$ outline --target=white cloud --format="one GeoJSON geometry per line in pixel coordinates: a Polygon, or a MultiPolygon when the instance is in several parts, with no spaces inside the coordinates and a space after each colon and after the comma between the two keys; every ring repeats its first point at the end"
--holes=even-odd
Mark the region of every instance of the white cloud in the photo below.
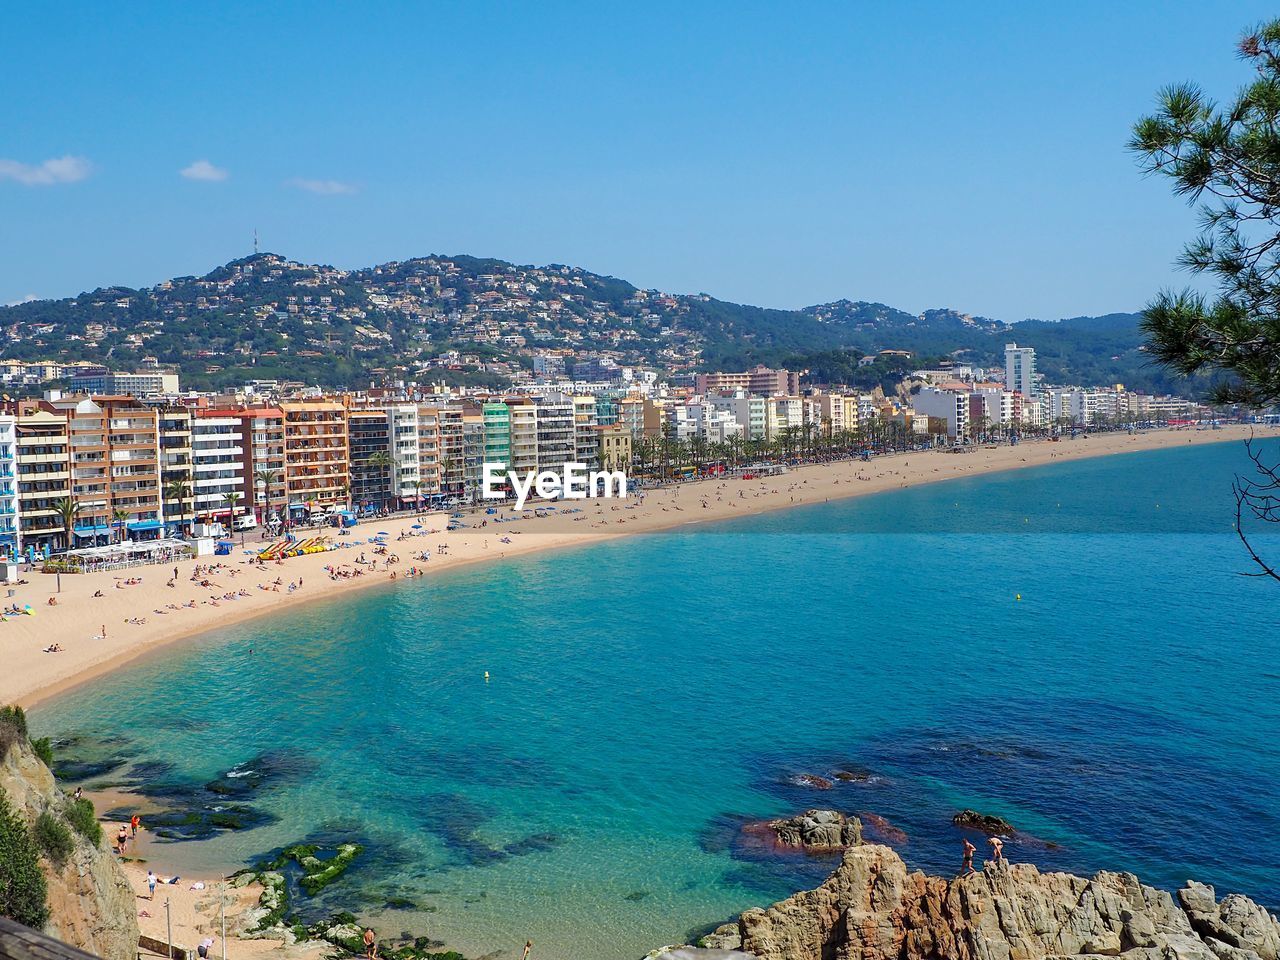
{"type": "Polygon", "coordinates": [[[88,160],[82,157],[67,155],[62,157],[49,159],[37,165],[23,163],[13,160],[0,158],[0,180],[11,180],[27,186],[43,186],[76,182],[84,179],[90,174],[92,166],[88,160]]]}
{"type": "Polygon", "coordinates": [[[42,299],[35,294],[29,293],[17,300],[9,302],[6,306],[15,306],[36,301],[42,299]]]}
{"type": "Polygon", "coordinates": [[[352,184],[330,179],[315,179],[295,178],[287,181],[288,185],[310,192],[323,195],[351,194],[357,192],[357,187],[352,184]]]}
{"type": "Polygon", "coordinates": [[[217,167],[207,160],[202,159],[195,161],[180,171],[181,176],[190,180],[213,182],[225,181],[229,176],[229,172],[224,168],[217,167]]]}

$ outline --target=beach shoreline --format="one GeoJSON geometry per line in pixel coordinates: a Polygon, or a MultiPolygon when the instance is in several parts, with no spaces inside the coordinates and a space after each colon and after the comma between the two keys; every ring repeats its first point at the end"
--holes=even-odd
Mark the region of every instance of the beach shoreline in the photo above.
{"type": "MultiPolygon", "coordinates": [[[[643,499],[580,501],[576,515],[567,508],[534,520],[532,505],[519,519],[477,526],[491,518],[481,511],[467,516],[472,526],[446,533],[447,516],[441,513],[368,521],[346,533],[333,530],[334,540],[365,541],[376,531],[387,531],[387,552],[399,555],[396,583],[415,565],[426,576],[469,565],[684,527],[950,480],[1097,457],[1198,444],[1280,436],[1275,427],[1231,426],[1216,430],[1175,428],[1137,433],[1099,433],[1071,440],[969,448],[963,453],[926,451],[802,466],[780,476],[749,480],[712,478],[645,491],[643,499]]],[[[338,565],[353,571],[361,553],[372,559],[373,544],[362,542],[360,546],[298,557],[256,568],[239,547],[229,557],[201,558],[201,564],[220,562],[226,566],[209,576],[210,588],[191,580],[192,560],[181,561],[173,587],[168,564],[62,577],[62,594],[54,594],[57,577],[33,572],[5,603],[32,607],[31,616],[10,616],[0,627],[0,642],[7,650],[11,669],[0,677],[0,702],[34,707],[181,642],[194,642],[222,628],[285,611],[308,601],[335,598],[393,580],[385,569],[333,580],[325,568],[338,565]],[[42,652],[51,642],[61,645],[62,653],[42,652]],[[129,586],[118,585],[135,576],[143,582],[129,586]],[[296,581],[302,585],[290,593],[287,585],[296,581]],[[56,606],[48,605],[49,596],[60,597],[56,606]],[[278,593],[270,584],[280,578],[278,593]]]]}

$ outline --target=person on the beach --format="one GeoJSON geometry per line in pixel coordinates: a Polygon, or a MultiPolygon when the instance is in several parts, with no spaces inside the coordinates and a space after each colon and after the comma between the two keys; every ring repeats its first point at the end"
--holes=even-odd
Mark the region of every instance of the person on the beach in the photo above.
{"type": "Polygon", "coordinates": [[[976,872],[973,865],[973,857],[976,851],[976,847],[972,844],[968,838],[963,838],[963,856],[962,875],[969,875],[976,872]]]}
{"type": "Polygon", "coordinates": [[[376,957],[376,945],[375,936],[372,928],[366,928],[363,937],[363,941],[366,951],[365,955],[367,959],[376,957]]]}
{"type": "Polygon", "coordinates": [[[1003,840],[997,836],[988,837],[988,842],[991,843],[993,860],[997,865],[1005,862],[1003,856],[1002,847],[1003,849],[1003,840]]]}
{"type": "Polygon", "coordinates": [[[131,818],[130,823],[132,837],[136,838],[140,824],[140,817],[138,814],[134,814],[131,818]]]}
{"type": "Polygon", "coordinates": [[[147,882],[149,893],[149,899],[154,900],[154,891],[156,886],[157,880],[156,876],[150,868],[147,874],[147,882]]]}
{"type": "Polygon", "coordinates": [[[121,855],[125,853],[128,836],[127,826],[125,824],[121,824],[117,836],[118,850],[121,855]]]}

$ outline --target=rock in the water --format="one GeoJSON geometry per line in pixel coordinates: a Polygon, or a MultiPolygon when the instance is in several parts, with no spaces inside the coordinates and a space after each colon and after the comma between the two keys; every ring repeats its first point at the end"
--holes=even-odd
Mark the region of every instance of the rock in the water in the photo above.
{"type": "Polygon", "coordinates": [[[1062,873],[1044,874],[1028,863],[996,868],[951,880],[908,872],[902,860],[887,846],[863,845],[847,848],[840,867],[817,889],[799,893],[766,909],[752,909],[715,932],[716,948],[741,951],[760,960],[1043,960],[1047,958],[1117,956],[1133,960],[1277,960],[1280,949],[1280,923],[1246,897],[1233,895],[1216,902],[1212,888],[1192,884],[1180,892],[1177,903],[1169,894],[1141,884],[1134,875],[1102,872],[1089,879],[1062,873]]]}
{"type": "Polygon", "coordinates": [[[774,835],[777,843],[783,846],[818,852],[839,850],[861,842],[861,823],[856,817],[850,818],[834,810],[809,810],[795,817],[767,821],[765,825],[774,835]]]}
{"type": "Polygon", "coordinates": [[[966,809],[953,816],[952,823],[957,826],[972,828],[990,834],[1011,834],[1016,832],[1014,827],[1007,821],[1000,817],[981,813],[971,809],[966,809]]]}

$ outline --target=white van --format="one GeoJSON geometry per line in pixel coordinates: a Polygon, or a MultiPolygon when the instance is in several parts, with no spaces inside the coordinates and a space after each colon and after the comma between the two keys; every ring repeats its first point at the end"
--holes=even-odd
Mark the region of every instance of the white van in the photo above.
{"type": "Polygon", "coordinates": [[[232,525],[232,530],[239,532],[253,530],[258,526],[256,519],[252,514],[245,514],[234,517],[232,525]]]}

